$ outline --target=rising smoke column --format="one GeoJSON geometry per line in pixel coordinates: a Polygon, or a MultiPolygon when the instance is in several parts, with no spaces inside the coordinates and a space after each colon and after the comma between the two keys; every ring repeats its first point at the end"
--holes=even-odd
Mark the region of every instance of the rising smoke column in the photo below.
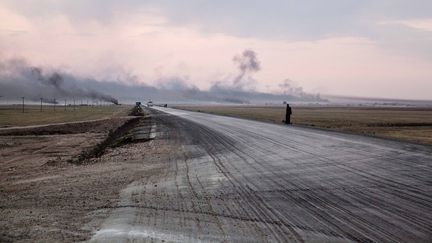
{"type": "Polygon", "coordinates": [[[39,67],[34,67],[30,65],[23,59],[14,59],[6,61],[0,61],[0,96],[15,98],[24,96],[28,99],[36,101],[42,98],[46,102],[50,103],[54,102],[54,97],[61,98],[90,98],[96,100],[100,100],[118,104],[117,99],[98,91],[91,89],[85,87],[86,80],[78,78],[70,74],[62,73],[58,71],[45,73],[43,69],[39,67]]]}
{"type": "Polygon", "coordinates": [[[284,95],[290,95],[302,98],[303,99],[310,100],[323,101],[325,100],[321,99],[320,94],[314,94],[306,93],[303,88],[290,79],[285,79],[285,80],[281,82],[278,86],[280,90],[279,94],[280,93],[284,95]]]}
{"type": "Polygon", "coordinates": [[[69,97],[90,98],[96,100],[100,100],[108,102],[115,104],[118,104],[118,100],[110,96],[94,90],[90,90],[80,87],[77,81],[74,76],[66,77],[70,81],[66,83],[65,80],[64,75],[60,74],[59,72],[55,72],[48,76],[44,76],[40,68],[32,68],[32,74],[41,82],[51,87],[54,87],[58,94],[65,97],[69,97]]]}
{"type": "Polygon", "coordinates": [[[281,93],[290,95],[303,96],[306,94],[303,89],[303,87],[296,85],[295,82],[289,79],[285,79],[285,80],[281,82],[278,86],[280,88],[281,92],[281,93]]]}
{"type": "Polygon", "coordinates": [[[313,101],[322,101],[321,97],[305,93],[301,87],[292,84],[287,79],[279,87],[278,92],[270,93],[265,93],[245,88],[245,81],[253,81],[251,78],[252,74],[260,70],[260,64],[254,51],[246,50],[232,59],[238,68],[238,73],[234,76],[227,75],[225,80],[214,83],[209,90],[201,90],[191,84],[187,77],[179,76],[162,77],[158,80],[159,86],[153,86],[142,83],[130,82],[126,79],[113,81],[107,80],[101,81],[94,79],[80,78],[76,75],[50,69],[44,69],[32,66],[22,59],[10,59],[6,61],[0,60],[0,96],[16,99],[23,96],[28,100],[39,101],[42,97],[44,103],[54,103],[54,97],[58,100],[62,98],[87,98],[95,100],[102,100],[114,103],[118,102],[111,95],[118,97],[128,102],[151,99],[155,101],[168,102],[205,102],[236,103],[255,103],[280,102],[284,100],[313,101]],[[233,85],[233,76],[237,82],[237,87],[233,85]]]}
{"type": "Polygon", "coordinates": [[[238,75],[237,75],[233,81],[234,88],[235,87],[241,88],[242,86],[241,82],[244,78],[247,75],[252,73],[257,72],[261,69],[260,63],[257,58],[256,52],[252,50],[248,49],[245,49],[242,54],[234,56],[233,61],[237,64],[239,71],[238,75]]]}
{"type": "Polygon", "coordinates": [[[64,82],[62,75],[56,72],[52,73],[50,77],[46,77],[43,75],[43,71],[41,68],[37,67],[30,67],[30,71],[31,75],[33,75],[32,79],[34,79],[49,87],[54,87],[54,88],[59,96],[64,96],[68,97],[69,96],[69,92],[63,88],[64,82]]]}

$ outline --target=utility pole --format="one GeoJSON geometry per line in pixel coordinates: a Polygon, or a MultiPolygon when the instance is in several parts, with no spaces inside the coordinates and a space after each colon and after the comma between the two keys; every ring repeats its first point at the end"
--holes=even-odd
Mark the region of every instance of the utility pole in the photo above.
{"type": "Polygon", "coordinates": [[[66,98],[65,101],[64,110],[66,111],[67,102],[66,98]]]}
{"type": "Polygon", "coordinates": [[[73,96],[73,109],[75,112],[75,98],[73,96]]]}
{"type": "Polygon", "coordinates": [[[56,102],[57,104],[55,97],[53,101],[54,104],[53,109],[54,107],[54,112],[56,108],[56,102]]]}
{"type": "Polygon", "coordinates": [[[24,114],[24,101],[25,97],[22,97],[22,111],[24,114]]]}
{"type": "Polygon", "coordinates": [[[42,102],[43,98],[40,98],[40,112],[42,112],[42,102]]]}

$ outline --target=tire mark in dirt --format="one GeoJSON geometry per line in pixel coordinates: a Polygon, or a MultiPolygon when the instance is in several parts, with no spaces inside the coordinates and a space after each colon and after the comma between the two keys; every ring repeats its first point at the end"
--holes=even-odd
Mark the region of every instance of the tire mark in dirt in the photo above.
{"type": "MultiPolygon", "coordinates": [[[[227,149],[240,143],[243,147],[237,149],[244,158],[239,161],[246,162],[248,166],[257,165],[253,169],[260,172],[265,181],[269,181],[283,188],[290,184],[292,188],[299,188],[300,184],[296,184],[296,179],[289,184],[290,180],[285,178],[272,181],[268,173],[272,174],[272,177],[279,178],[287,171],[279,172],[277,166],[271,166],[276,159],[290,161],[293,165],[297,164],[288,157],[279,156],[270,156],[279,149],[287,149],[299,154],[307,154],[318,162],[328,165],[319,167],[322,172],[326,173],[326,167],[332,166],[357,176],[355,183],[361,187],[361,177],[375,188],[379,188],[379,191],[357,191],[355,187],[351,190],[342,194],[333,190],[317,191],[321,193],[311,197],[307,190],[300,197],[306,205],[308,201],[315,201],[321,204],[328,204],[328,209],[335,212],[337,217],[346,222],[350,222],[352,217],[358,217],[354,221],[355,228],[363,232],[367,232],[367,236],[356,239],[363,241],[380,239],[387,241],[404,241],[413,235],[401,237],[403,235],[381,228],[384,224],[395,226],[390,220],[398,218],[398,224],[402,222],[414,229],[431,235],[430,226],[430,214],[423,215],[423,220],[418,212],[431,212],[430,192],[425,185],[430,185],[425,180],[431,164],[426,162],[429,157],[425,154],[424,150],[417,150],[404,158],[415,155],[420,165],[426,165],[426,170],[418,174],[417,181],[413,183],[407,179],[394,177],[394,179],[378,174],[386,170],[385,165],[386,161],[394,161],[399,168],[417,173],[418,169],[404,159],[396,157],[398,150],[397,145],[392,145],[389,150],[387,145],[379,145],[381,150],[386,152],[371,156],[367,154],[374,145],[364,148],[368,144],[353,148],[358,144],[352,143],[353,149],[345,151],[355,157],[363,157],[365,164],[368,160],[375,161],[383,160],[381,164],[370,164],[379,171],[370,171],[354,165],[361,159],[352,159],[352,163],[335,160],[335,156],[327,157],[330,153],[337,154],[341,151],[322,151],[323,147],[313,148],[311,142],[304,146],[298,140],[271,139],[256,132],[255,140],[269,140],[259,147],[254,144],[250,134],[251,130],[244,131],[243,127],[233,126],[225,122],[222,126],[213,121],[205,121],[212,125],[212,129],[222,131],[235,139],[236,143],[226,145],[227,149]],[[369,213],[381,221],[377,226],[373,224],[374,229],[369,225],[371,218],[366,219],[358,216],[369,213]],[[395,203],[388,198],[382,202],[382,196],[375,195],[374,192],[378,192],[396,197],[395,203]],[[355,214],[347,205],[355,206],[354,202],[366,208],[357,208],[355,214]],[[403,213],[403,209],[409,209],[413,215],[409,213],[403,213]],[[368,197],[372,197],[374,203],[368,202],[368,197]],[[270,158],[263,160],[254,158],[270,158]],[[343,194],[347,198],[340,198],[343,194]],[[368,237],[375,234],[374,238],[368,237]],[[276,151],[273,147],[279,147],[276,151]],[[359,209],[364,213],[359,213],[359,209]]],[[[328,185],[339,187],[341,182],[329,181],[328,185]]],[[[315,181],[309,179],[304,184],[307,189],[307,184],[318,185],[315,181]]],[[[193,120],[201,124],[201,120],[194,116],[193,120]]],[[[288,190],[280,195],[293,193],[288,190]]],[[[342,221],[336,224],[345,227],[342,221]]],[[[319,210],[310,214],[320,214],[319,210]]],[[[238,162],[230,164],[238,165],[238,162]]],[[[257,186],[252,183],[246,183],[252,185],[257,186]]],[[[243,169],[246,167],[238,167],[243,169]]],[[[415,231],[406,233],[414,233],[415,231]]]]}
{"type": "MultiPolygon", "coordinates": [[[[351,212],[328,200],[324,201],[317,197],[311,197],[311,194],[304,194],[310,197],[305,199],[302,203],[306,205],[314,201],[321,201],[322,205],[326,205],[329,209],[333,209],[340,212],[341,218],[344,219],[340,223],[351,221],[351,224],[355,223],[356,227],[363,230],[362,231],[368,230],[370,223],[352,214],[351,212]],[[345,215],[350,215],[350,217],[346,217],[345,215]]],[[[370,234],[368,235],[361,233],[353,228],[356,232],[362,234],[361,238],[358,238],[350,234],[349,235],[349,239],[359,241],[357,240],[363,241],[371,237],[370,234]]],[[[272,172],[277,171],[273,168],[268,168],[262,167],[265,169],[261,172],[266,172],[270,171],[272,172]]],[[[379,229],[378,231],[389,237],[390,233],[387,232],[383,229],[379,229]]],[[[250,160],[254,161],[258,165],[263,165],[266,163],[260,163],[254,158],[249,156],[250,160]]],[[[270,178],[277,186],[283,187],[283,185],[274,180],[270,178]]],[[[338,200],[339,202],[343,202],[346,204],[350,203],[339,197],[338,200]]],[[[324,219],[335,217],[329,214],[324,217],[324,219]]],[[[236,148],[236,145],[230,144],[229,146],[236,148]]],[[[337,196],[333,194],[329,198],[334,198],[337,196]]],[[[281,193],[289,197],[291,195],[285,193],[281,193]]],[[[249,161],[246,157],[243,161],[249,161]]],[[[326,224],[332,223],[327,220],[326,224]]],[[[396,240],[400,241],[400,239],[392,239],[396,240]]],[[[337,220],[341,220],[341,219],[334,218],[337,220]]],[[[243,150],[238,149],[239,152],[243,150]]],[[[252,163],[248,165],[253,166],[252,163]]],[[[289,181],[283,180],[287,183],[289,181]]],[[[315,204],[314,207],[318,208],[315,204]]],[[[276,176],[274,172],[273,174],[276,176]]],[[[377,241],[376,239],[373,241],[377,241]]],[[[316,212],[313,213],[316,214],[316,212]]]]}
{"type": "MultiPolygon", "coordinates": [[[[236,182],[232,184],[238,191],[240,195],[243,195],[243,198],[256,213],[257,211],[256,217],[264,217],[263,222],[271,221],[271,216],[275,217],[275,218],[281,222],[286,222],[278,216],[257,194],[250,194],[250,188],[244,187],[244,183],[240,182],[237,178],[231,176],[231,173],[223,173],[228,177],[229,177],[231,182],[236,182]],[[249,203],[248,200],[252,200],[249,203]]],[[[277,234],[283,236],[291,234],[294,238],[285,238],[279,239],[283,241],[286,240],[293,240],[301,242],[303,241],[300,235],[299,235],[287,223],[280,224],[287,227],[288,232],[286,232],[282,229],[276,229],[278,230],[277,234]]],[[[215,141],[212,141],[213,146],[216,141],[221,144],[224,144],[220,141],[217,140],[220,139],[220,135],[215,133],[207,128],[203,127],[203,132],[206,133],[208,138],[212,137],[215,141]]],[[[217,162],[220,167],[220,171],[229,171],[225,166],[221,159],[213,154],[210,149],[206,151],[213,157],[215,162],[217,162]]],[[[255,184],[248,180],[242,175],[247,182],[251,184],[255,184]]],[[[241,175],[241,171],[235,168],[237,172],[241,175]]],[[[203,140],[204,145],[206,140],[203,140]]],[[[273,231],[273,229],[269,228],[273,231]]],[[[232,164],[229,165],[233,166],[232,164]]]]}

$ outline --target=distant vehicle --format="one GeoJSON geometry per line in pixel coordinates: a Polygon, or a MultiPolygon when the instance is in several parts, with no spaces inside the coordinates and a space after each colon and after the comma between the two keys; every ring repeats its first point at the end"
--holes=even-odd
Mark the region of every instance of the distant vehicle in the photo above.
{"type": "Polygon", "coordinates": [[[136,106],[141,106],[141,102],[136,102],[136,106]]]}
{"type": "Polygon", "coordinates": [[[150,99],[147,103],[148,108],[149,107],[152,107],[153,105],[152,99],[151,101],[150,99]]]}

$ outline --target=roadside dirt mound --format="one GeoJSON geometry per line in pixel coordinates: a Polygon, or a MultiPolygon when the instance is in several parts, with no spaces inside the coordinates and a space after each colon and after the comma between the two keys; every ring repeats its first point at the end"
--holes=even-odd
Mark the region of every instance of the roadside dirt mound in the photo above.
{"type": "Polygon", "coordinates": [[[82,151],[80,155],[75,159],[71,159],[73,160],[69,161],[75,164],[82,164],[92,158],[99,157],[102,155],[107,147],[115,143],[115,141],[119,139],[119,137],[121,137],[134,127],[139,122],[139,118],[133,118],[126,122],[115,130],[109,132],[107,137],[101,142],[91,149],[82,151]]]}
{"type": "Polygon", "coordinates": [[[142,107],[137,105],[136,106],[132,108],[131,112],[128,114],[131,116],[144,116],[145,114],[145,113],[142,107]]]}
{"type": "MultiPolygon", "coordinates": [[[[106,160],[102,160],[102,163],[90,163],[83,166],[79,166],[66,162],[69,158],[77,156],[81,150],[93,147],[107,136],[100,133],[85,133],[81,134],[30,136],[0,136],[0,143],[8,145],[0,149],[0,242],[80,242],[88,240],[94,230],[98,228],[111,209],[119,203],[119,192],[133,181],[144,175],[152,175],[156,169],[151,164],[143,166],[143,154],[138,162],[125,161],[120,157],[113,160],[111,155],[106,154],[106,160]]],[[[133,146],[139,146],[138,151],[149,151],[148,143],[134,143],[133,146]]],[[[123,146],[120,148],[126,150],[129,146],[123,146]]]]}
{"type": "Polygon", "coordinates": [[[124,117],[104,120],[9,129],[2,130],[0,137],[0,222],[0,242],[79,242],[87,240],[118,203],[120,190],[144,175],[152,175],[160,170],[157,163],[143,164],[144,158],[158,161],[159,157],[148,155],[162,148],[154,147],[152,143],[146,143],[150,137],[153,125],[151,117],[124,117]]]}
{"type": "Polygon", "coordinates": [[[101,142],[90,150],[84,150],[77,158],[70,161],[75,164],[84,164],[91,163],[93,158],[98,158],[103,155],[108,147],[118,147],[130,143],[145,142],[153,139],[152,129],[153,125],[151,117],[135,117],[125,123],[114,131],[109,133],[106,139],[101,142]]]}

